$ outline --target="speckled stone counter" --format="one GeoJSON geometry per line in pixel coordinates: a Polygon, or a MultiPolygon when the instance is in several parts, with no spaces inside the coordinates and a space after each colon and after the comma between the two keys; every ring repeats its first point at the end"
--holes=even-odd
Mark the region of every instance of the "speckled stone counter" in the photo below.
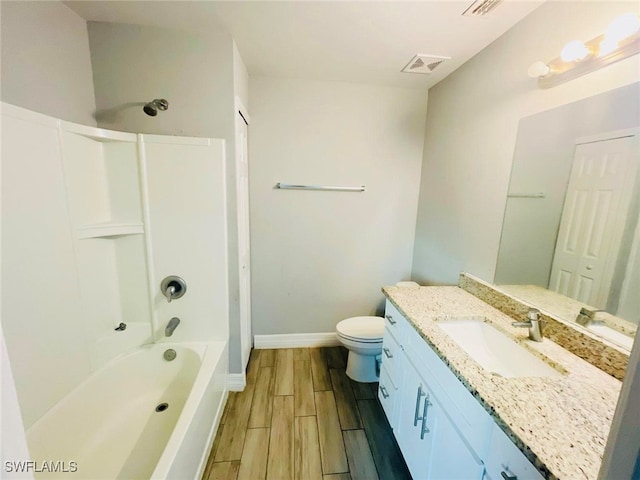
{"type": "MultiPolygon", "coordinates": [[[[583,328],[576,328],[575,322],[569,322],[546,311],[541,311],[541,317],[546,323],[544,328],[545,336],[554,342],[607,373],[618,379],[623,381],[629,359],[629,350],[610,342],[598,335],[583,328]]],[[[537,306],[507,294],[495,286],[466,273],[461,273],[459,281],[459,286],[476,297],[515,319],[524,319],[528,310],[532,307],[537,306]]]]}
{"type": "MultiPolygon", "coordinates": [[[[574,322],[582,307],[592,310],[596,308],[542,287],[535,285],[501,285],[496,288],[512,296],[520,299],[531,304],[539,306],[554,315],[559,317],[568,322],[574,322]]],[[[603,321],[603,323],[613,329],[631,337],[635,336],[637,328],[636,324],[613,315],[606,312],[597,312],[597,319],[603,321]]]]}
{"type": "Polygon", "coordinates": [[[431,347],[542,474],[551,479],[596,479],[599,469],[621,386],[619,381],[546,338],[541,342],[529,341],[527,329],[512,327],[512,318],[458,287],[422,287],[418,288],[384,287],[383,292],[431,347]],[[479,316],[563,373],[560,378],[540,377],[503,378],[484,370],[437,325],[437,321],[470,316],[479,316]]]}

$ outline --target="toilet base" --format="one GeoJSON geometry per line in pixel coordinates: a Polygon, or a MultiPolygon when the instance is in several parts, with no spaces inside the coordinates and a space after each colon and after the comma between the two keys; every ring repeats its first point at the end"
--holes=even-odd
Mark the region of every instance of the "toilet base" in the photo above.
{"type": "Polygon", "coordinates": [[[356,382],[365,383],[379,382],[379,365],[377,359],[380,355],[363,355],[351,350],[349,350],[346,372],[347,376],[356,382]]]}

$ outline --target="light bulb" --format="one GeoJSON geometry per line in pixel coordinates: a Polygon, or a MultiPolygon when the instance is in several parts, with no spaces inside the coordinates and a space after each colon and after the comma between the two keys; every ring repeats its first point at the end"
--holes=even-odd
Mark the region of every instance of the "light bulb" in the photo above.
{"type": "Polygon", "coordinates": [[[589,55],[589,50],[582,41],[575,40],[566,44],[563,48],[561,52],[561,59],[566,62],[570,62],[581,61],[589,55]]]}
{"type": "Polygon", "coordinates": [[[628,13],[617,18],[610,24],[605,33],[605,40],[608,42],[613,42],[617,44],[618,42],[635,34],[640,30],[640,20],[636,14],[632,13],[628,13]]]}
{"type": "Polygon", "coordinates": [[[529,66],[528,71],[528,76],[531,78],[537,78],[542,77],[546,75],[550,72],[550,67],[542,61],[536,61],[529,66]]]}
{"type": "Polygon", "coordinates": [[[609,40],[605,37],[599,45],[598,56],[601,57],[605,56],[617,49],[619,45],[618,41],[609,40]]]}

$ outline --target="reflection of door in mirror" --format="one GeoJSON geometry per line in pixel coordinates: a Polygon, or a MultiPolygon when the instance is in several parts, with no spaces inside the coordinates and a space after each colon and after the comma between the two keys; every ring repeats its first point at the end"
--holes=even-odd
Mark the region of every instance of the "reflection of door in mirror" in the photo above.
{"type": "MultiPolygon", "coordinates": [[[[636,190],[631,192],[626,221],[621,236],[615,237],[613,228],[602,219],[608,195],[601,193],[594,198],[583,195],[582,201],[567,193],[577,151],[603,145],[608,148],[609,142],[603,141],[618,138],[640,135],[640,81],[632,84],[526,117],[519,122],[509,189],[505,205],[505,212],[494,281],[501,285],[521,286],[519,296],[525,291],[537,291],[536,299],[546,291],[555,300],[530,300],[541,308],[547,309],[565,298],[566,321],[574,322],[583,305],[591,309],[600,309],[636,324],[640,323],[640,213],[640,166],[635,166],[639,171],[635,176],[636,190]],[[554,259],[564,243],[574,242],[574,248],[578,248],[578,240],[583,241],[584,248],[597,251],[599,260],[606,261],[606,267],[600,267],[605,273],[609,268],[609,280],[603,280],[609,290],[602,300],[580,302],[555,291],[558,280],[552,277],[554,259]],[[564,211],[572,207],[572,201],[576,202],[574,209],[582,206],[586,220],[585,227],[571,229],[573,237],[569,236],[567,221],[563,226],[563,232],[559,231],[563,218],[571,217],[564,211]],[[619,253],[604,254],[603,245],[596,243],[598,239],[619,253]],[[601,210],[587,209],[587,198],[601,210]],[[592,232],[591,244],[587,243],[588,232],[592,232]]],[[[584,276],[596,269],[596,263],[585,263],[570,269],[584,276]]],[[[640,163],[637,143],[632,148],[635,163],[640,163]]],[[[620,173],[621,182],[633,180],[634,175],[620,173]]],[[[614,213],[622,217],[622,207],[611,207],[614,213]]],[[[605,315],[597,315],[600,320],[609,318],[605,315]]],[[[584,290],[587,282],[582,280],[584,290]]],[[[574,211],[573,217],[580,216],[574,211]]]]}
{"type": "Polygon", "coordinates": [[[635,225],[627,225],[627,219],[633,193],[638,163],[637,154],[637,137],[631,132],[618,132],[608,135],[582,139],[577,144],[560,224],[550,280],[550,288],[560,293],[601,309],[607,308],[616,266],[625,230],[632,230],[635,225]]]}

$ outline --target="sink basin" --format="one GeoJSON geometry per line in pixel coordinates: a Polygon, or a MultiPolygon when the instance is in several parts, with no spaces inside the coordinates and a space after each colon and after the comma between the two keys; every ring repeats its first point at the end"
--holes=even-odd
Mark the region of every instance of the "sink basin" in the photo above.
{"type": "Polygon", "coordinates": [[[445,320],[437,322],[440,328],[468,354],[486,370],[504,377],[562,377],[561,373],[530,352],[525,348],[480,318],[467,318],[463,319],[445,320]]]}

